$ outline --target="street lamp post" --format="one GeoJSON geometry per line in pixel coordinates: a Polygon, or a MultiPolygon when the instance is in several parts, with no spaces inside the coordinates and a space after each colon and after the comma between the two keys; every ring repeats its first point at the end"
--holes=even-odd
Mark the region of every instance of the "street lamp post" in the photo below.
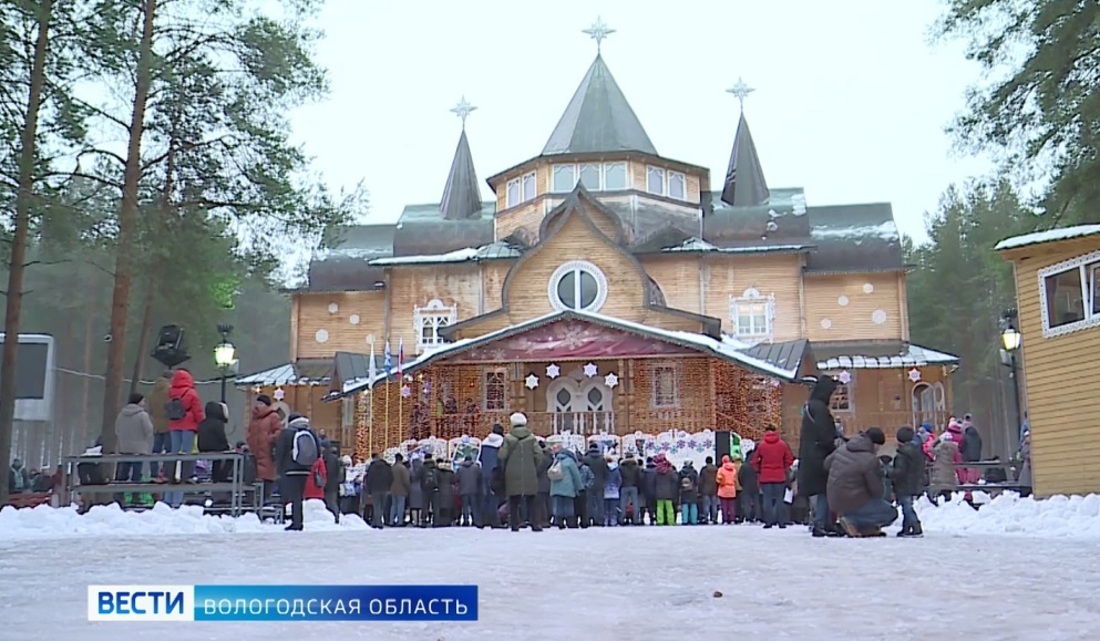
{"type": "Polygon", "coordinates": [[[1017,314],[1015,309],[1005,311],[1002,315],[1002,327],[1001,338],[1005,365],[1010,368],[1010,373],[1013,383],[1015,419],[1014,439],[1018,441],[1020,429],[1022,422],[1022,416],[1018,375],[1018,359],[1017,354],[1022,342],[1022,335],[1015,326],[1015,321],[1017,314]]]}
{"type": "Polygon", "coordinates": [[[227,339],[233,328],[231,325],[222,324],[218,326],[218,331],[221,336],[221,341],[215,346],[214,353],[215,362],[221,373],[221,402],[226,403],[226,385],[228,376],[231,368],[235,362],[235,346],[227,339]]]}

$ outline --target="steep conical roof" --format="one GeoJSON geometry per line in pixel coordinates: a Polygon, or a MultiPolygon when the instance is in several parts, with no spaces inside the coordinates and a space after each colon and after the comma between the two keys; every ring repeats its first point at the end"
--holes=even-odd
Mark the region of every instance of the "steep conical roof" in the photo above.
{"type": "Polygon", "coordinates": [[[479,186],[465,129],[462,130],[440,204],[440,212],[444,219],[453,220],[476,218],[480,216],[482,207],[480,197],[479,186]]]}
{"type": "Polygon", "coordinates": [[[764,203],[771,197],[746,119],[742,111],[731,153],[730,161],[722,193],[722,201],[732,206],[756,206],[764,203]]]}
{"type": "Polygon", "coordinates": [[[657,156],[657,152],[633,110],[600,55],[597,56],[576,91],[543,150],[542,155],[600,152],[637,151],[657,156]]]}

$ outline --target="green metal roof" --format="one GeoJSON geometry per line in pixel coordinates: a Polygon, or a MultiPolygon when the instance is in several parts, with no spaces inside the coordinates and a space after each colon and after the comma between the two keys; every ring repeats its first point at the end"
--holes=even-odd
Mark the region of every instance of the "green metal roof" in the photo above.
{"type": "Polygon", "coordinates": [[[659,155],[639,120],[600,55],[597,55],[565,110],[543,150],[543,155],[624,151],[636,151],[654,155],[659,155]]]}

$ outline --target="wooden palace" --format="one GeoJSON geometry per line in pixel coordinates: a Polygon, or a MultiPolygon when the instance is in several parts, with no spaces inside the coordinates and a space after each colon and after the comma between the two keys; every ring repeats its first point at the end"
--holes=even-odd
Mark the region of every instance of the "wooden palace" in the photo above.
{"type": "MultiPolygon", "coordinates": [[[[910,343],[902,247],[889,203],[810,207],[801,189],[768,186],[744,113],[737,124],[728,169],[714,185],[709,169],[659,155],[601,54],[596,56],[541,152],[487,178],[494,199],[483,203],[465,128],[466,101],[454,109],[464,123],[440,203],[408,205],[395,225],[362,225],[334,230],[310,264],[308,284],[292,292],[291,351],[287,365],[237,379],[237,386],[250,393],[274,393],[361,455],[429,435],[449,440],[464,434],[480,437],[514,411],[524,412],[538,435],[729,430],[752,436],[774,423],[794,442],[807,389],[801,378],[827,372],[841,381],[832,408],[846,430],[946,422],[955,356],[910,343]]],[[[740,82],[731,92],[743,98],[749,90],[740,82]]]]}

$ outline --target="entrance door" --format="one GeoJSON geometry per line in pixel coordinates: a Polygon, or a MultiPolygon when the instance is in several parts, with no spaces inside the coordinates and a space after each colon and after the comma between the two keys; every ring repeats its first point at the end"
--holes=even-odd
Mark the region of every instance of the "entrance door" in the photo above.
{"type": "Polygon", "coordinates": [[[549,411],[553,413],[553,425],[555,434],[566,431],[577,434],[594,434],[603,431],[611,433],[614,427],[613,400],[613,392],[600,380],[578,382],[569,378],[560,378],[547,387],[547,406],[549,411]]]}

